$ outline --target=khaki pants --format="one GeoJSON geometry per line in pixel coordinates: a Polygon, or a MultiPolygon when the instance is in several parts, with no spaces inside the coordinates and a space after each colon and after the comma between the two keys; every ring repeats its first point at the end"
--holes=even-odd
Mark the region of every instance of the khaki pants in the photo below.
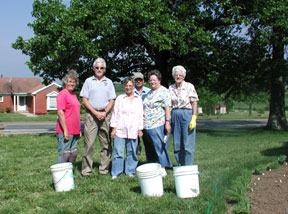
{"type": "Polygon", "coordinates": [[[94,143],[98,134],[99,138],[101,150],[100,155],[101,160],[99,168],[99,173],[103,174],[107,174],[109,170],[110,161],[112,149],[111,145],[110,132],[110,122],[112,113],[108,112],[104,121],[100,121],[94,116],[90,112],[86,112],[85,118],[84,129],[84,147],[82,163],[82,169],[81,171],[82,175],[90,175],[92,171],[93,165],[94,147],[94,143]]]}

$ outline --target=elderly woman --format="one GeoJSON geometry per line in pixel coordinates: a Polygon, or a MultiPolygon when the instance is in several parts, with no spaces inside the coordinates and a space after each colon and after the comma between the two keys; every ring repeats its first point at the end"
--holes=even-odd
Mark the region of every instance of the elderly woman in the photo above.
{"type": "Polygon", "coordinates": [[[143,106],[141,96],[135,95],[133,91],[134,87],[134,80],[129,77],[124,79],[123,83],[125,91],[125,94],[119,95],[116,99],[110,125],[112,128],[111,136],[114,140],[111,176],[112,174],[112,180],[117,179],[117,176],[123,173],[124,169],[124,151],[126,146],[126,148],[125,174],[130,177],[134,176],[135,172],[138,162],[136,151],[138,143],[138,137],[141,138],[143,134],[142,132],[143,128],[143,106]]]}
{"type": "Polygon", "coordinates": [[[77,98],[76,94],[72,93],[78,83],[78,79],[76,71],[70,70],[64,77],[62,80],[64,85],[64,89],[60,91],[57,97],[57,108],[58,118],[56,126],[56,131],[58,143],[58,150],[59,154],[58,163],[69,162],[74,163],[78,154],[77,149],[77,143],[81,135],[80,107],[80,104],[77,98]]]}
{"type": "Polygon", "coordinates": [[[171,103],[170,94],[168,89],[161,85],[161,81],[162,77],[160,72],[157,70],[152,70],[148,76],[151,88],[151,91],[149,91],[144,99],[143,105],[144,107],[144,119],[143,140],[145,148],[147,160],[149,162],[159,162],[162,167],[162,175],[164,178],[167,174],[164,167],[173,167],[168,154],[168,148],[169,142],[164,142],[164,134],[168,135],[171,130],[170,121],[171,117],[170,110],[171,103]]]}
{"type": "Polygon", "coordinates": [[[196,131],[197,108],[198,96],[194,86],[190,83],[184,81],[186,74],[186,70],[183,66],[179,65],[172,68],[172,74],[175,81],[175,84],[171,85],[169,89],[171,95],[172,105],[172,116],[171,123],[174,142],[174,152],[176,160],[179,166],[192,165],[194,160],[195,139],[196,131]]]}

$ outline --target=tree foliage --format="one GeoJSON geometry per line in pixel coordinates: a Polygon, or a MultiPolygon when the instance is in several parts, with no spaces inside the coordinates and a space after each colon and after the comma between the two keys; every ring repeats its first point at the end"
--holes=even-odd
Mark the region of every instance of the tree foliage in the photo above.
{"type": "Polygon", "coordinates": [[[143,0],[139,1],[131,0],[73,0],[67,5],[60,0],[35,0],[33,4],[33,13],[34,21],[28,25],[34,30],[34,37],[26,40],[20,36],[12,46],[30,57],[28,65],[32,72],[41,76],[46,83],[58,78],[62,78],[67,71],[72,68],[76,69],[80,76],[80,84],[93,73],[91,67],[94,59],[99,56],[106,59],[108,67],[107,75],[116,82],[122,77],[131,75],[133,72],[140,71],[147,75],[148,71],[155,68],[161,71],[163,78],[162,83],[166,86],[172,82],[171,68],[179,63],[188,69],[186,80],[192,82],[197,87],[204,87],[213,93],[224,94],[226,98],[244,96],[249,97],[254,96],[261,92],[268,92],[270,96],[270,113],[268,127],[272,129],[286,128],[286,121],[284,105],[284,88],[287,70],[287,63],[284,59],[284,48],[288,40],[287,0],[260,0],[256,1],[202,0],[143,0]]]}

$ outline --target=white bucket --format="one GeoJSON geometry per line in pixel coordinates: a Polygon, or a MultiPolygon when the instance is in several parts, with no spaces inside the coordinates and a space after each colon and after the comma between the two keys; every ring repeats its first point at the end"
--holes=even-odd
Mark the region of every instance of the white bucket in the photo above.
{"type": "Polygon", "coordinates": [[[68,162],[66,163],[61,163],[53,165],[50,168],[52,173],[54,185],[56,192],[69,191],[72,189],[74,189],[74,183],[73,174],[72,167],[73,169],[72,163],[68,162]]]}
{"type": "Polygon", "coordinates": [[[176,190],[177,196],[181,198],[191,198],[196,197],[200,194],[199,183],[199,179],[198,174],[199,174],[197,165],[192,165],[188,166],[185,166],[173,167],[173,172],[175,180],[176,190]]]}
{"type": "Polygon", "coordinates": [[[161,165],[157,163],[147,163],[149,164],[144,164],[136,168],[136,173],[138,177],[141,189],[142,194],[145,196],[162,196],[163,194],[163,186],[161,172],[161,165]]]}

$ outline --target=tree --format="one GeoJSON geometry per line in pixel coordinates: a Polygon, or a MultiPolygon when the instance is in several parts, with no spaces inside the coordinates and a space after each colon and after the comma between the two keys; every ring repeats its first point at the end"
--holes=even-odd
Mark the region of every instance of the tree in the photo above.
{"type": "Polygon", "coordinates": [[[264,52],[266,56],[262,64],[266,66],[267,72],[264,76],[265,76],[268,84],[270,96],[270,108],[269,117],[267,125],[267,129],[287,129],[287,122],[285,112],[285,81],[287,77],[287,60],[284,59],[284,49],[288,42],[288,21],[287,17],[288,1],[284,0],[260,0],[258,1],[239,1],[231,3],[233,8],[237,7],[237,15],[247,22],[249,28],[248,32],[250,37],[264,48],[264,52]]]}

